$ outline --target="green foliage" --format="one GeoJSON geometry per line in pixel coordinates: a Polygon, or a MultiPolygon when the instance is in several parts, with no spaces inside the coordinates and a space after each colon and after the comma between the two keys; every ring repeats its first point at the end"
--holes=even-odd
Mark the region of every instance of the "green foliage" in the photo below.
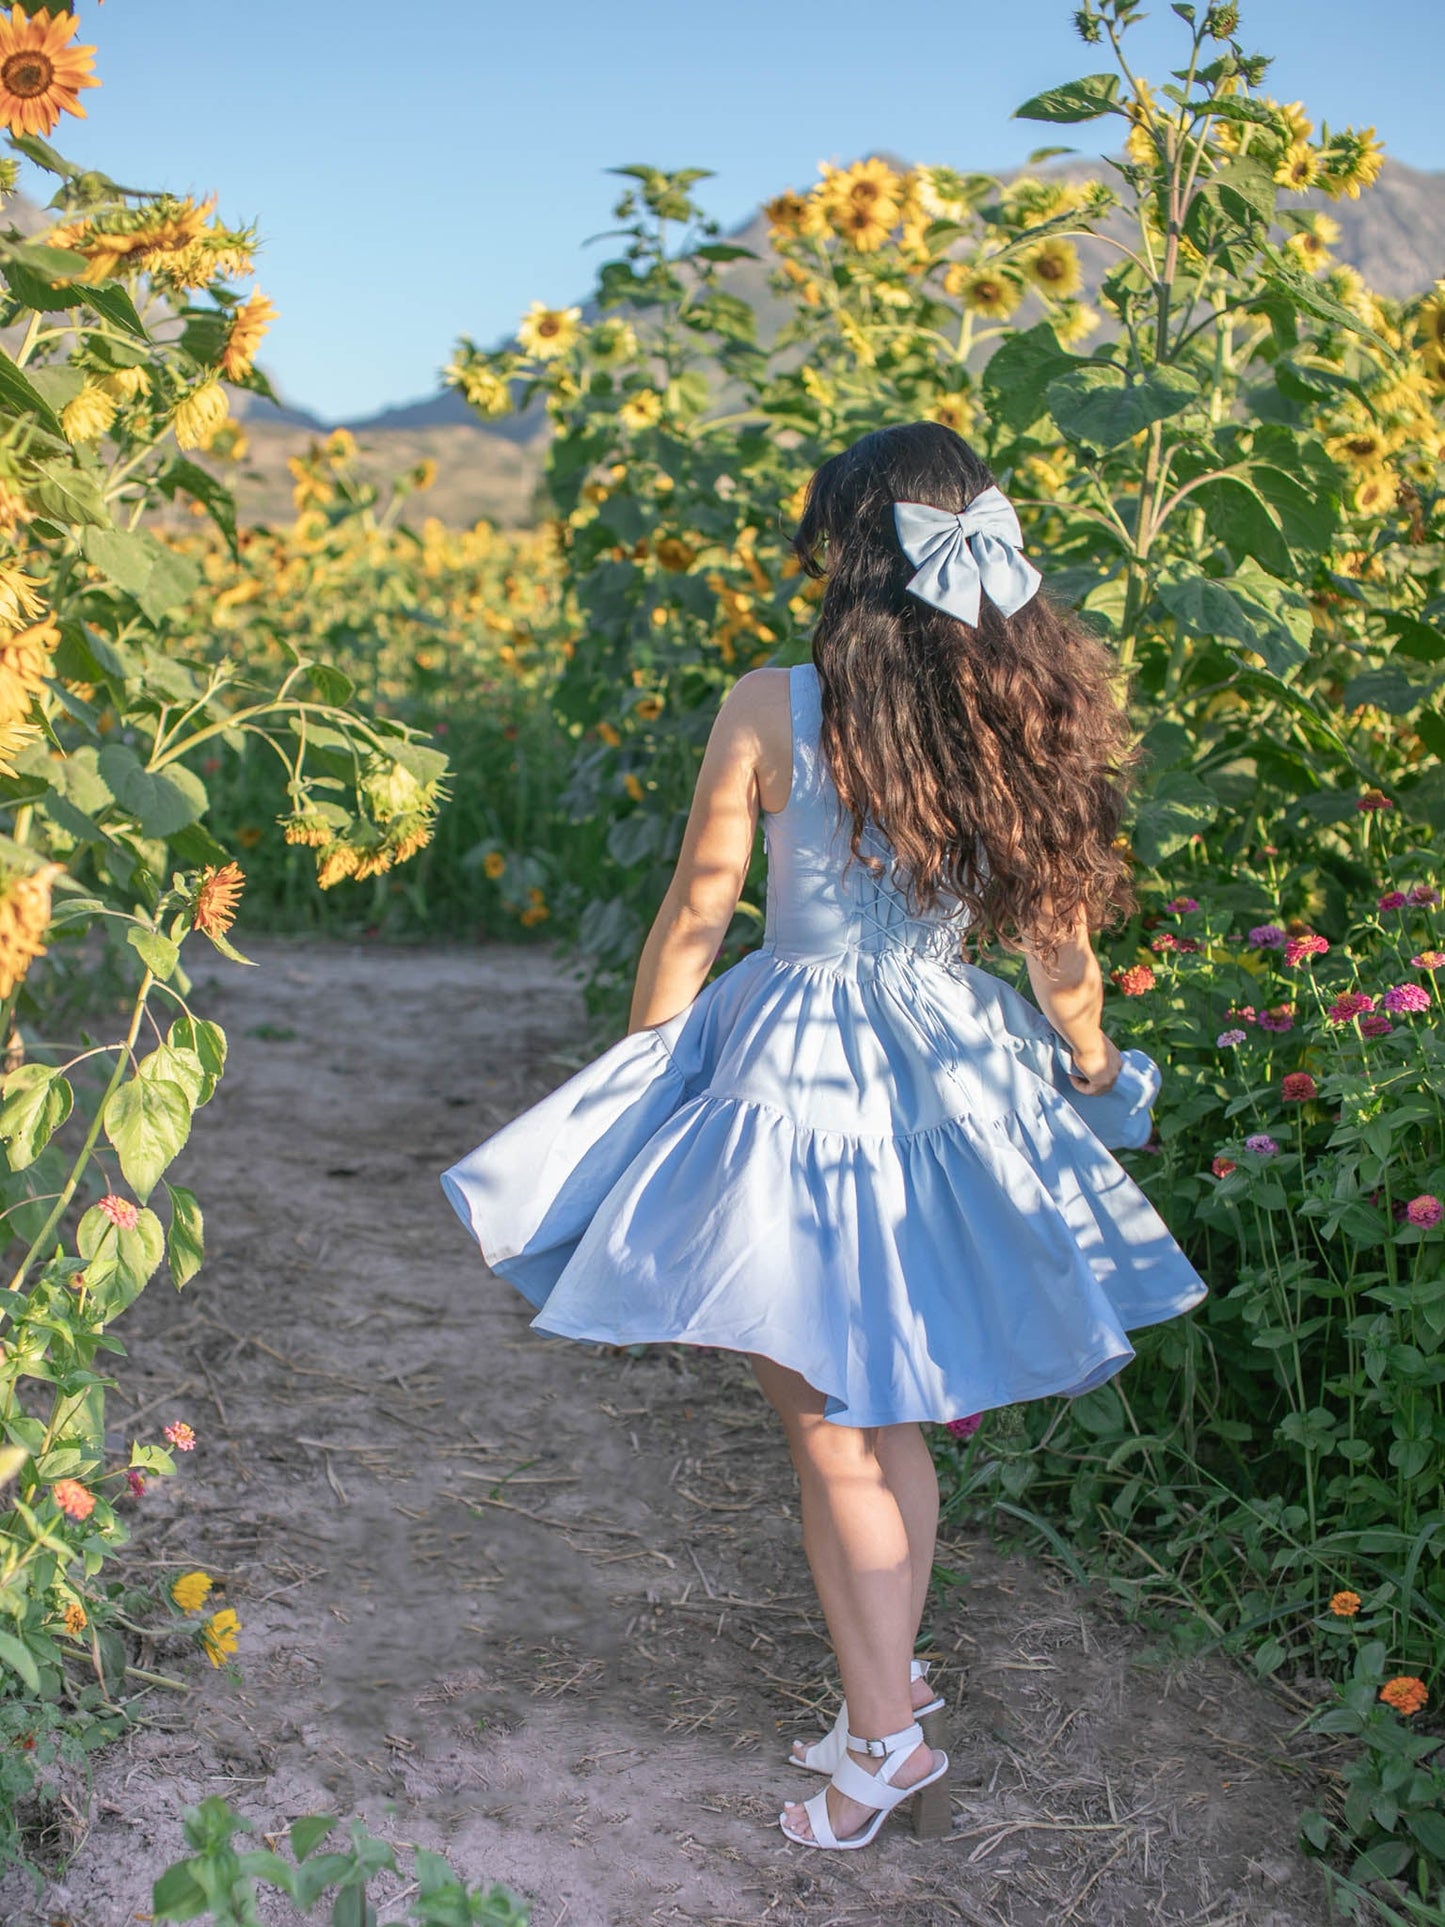
{"type": "MultiPolygon", "coordinates": [[[[283,1894],[303,1917],[329,1897],[333,1927],[374,1927],[379,1916],[366,1891],[378,1873],[400,1874],[395,1850],[355,1818],[349,1823],[345,1846],[325,1845],[341,1824],[335,1816],[309,1814],[292,1822],[287,1835],[291,1858],[269,1849],[244,1850],[235,1844],[236,1835],[252,1831],[251,1824],[218,1795],[184,1810],[184,1831],[192,1855],[171,1865],[154,1883],[153,1906],[157,1921],[210,1921],[217,1927],[260,1927],[259,1901],[263,1886],[283,1894]]],[[[387,1927],[403,1927],[404,1920],[418,1927],[528,1927],[531,1907],[518,1896],[499,1885],[471,1886],[456,1875],[444,1857],[421,1847],[412,1850],[410,1872],[414,1890],[404,1916],[396,1916],[387,1927]]]]}

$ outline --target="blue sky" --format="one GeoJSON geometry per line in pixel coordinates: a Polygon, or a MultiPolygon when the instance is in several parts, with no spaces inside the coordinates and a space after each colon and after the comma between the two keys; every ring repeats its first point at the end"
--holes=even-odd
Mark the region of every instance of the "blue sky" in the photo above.
{"type": "MultiPolygon", "coordinates": [[[[129,185],[218,192],[227,218],[259,221],[265,240],[257,278],[282,311],[262,360],[287,396],[329,418],[355,416],[430,392],[459,332],[489,344],[505,336],[532,297],[560,304],[583,296],[606,248],[582,244],[606,226],[618,185],[603,170],[631,161],[711,167],[708,207],[727,225],[784,185],[806,186],[821,159],[847,161],[873,149],[963,167],[1005,167],[1066,133],[1011,120],[1012,109],[1032,93],[1108,62],[1073,34],[1071,0],[689,0],[548,0],[522,7],[371,0],[205,0],[81,0],[81,39],[96,43],[102,87],[86,95],[88,121],[64,120],[54,144],[129,185]]],[[[1445,126],[1439,113],[1438,8],[1420,0],[1243,0],[1245,44],[1277,55],[1267,88],[1332,123],[1374,123],[1394,157],[1421,169],[1445,169],[1445,126]]],[[[1162,1],[1132,39],[1141,71],[1157,77],[1176,62],[1183,30],[1162,1]]],[[[1093,126],[1073,131],[1085,151],[1096,151],[1093,126]]]]}

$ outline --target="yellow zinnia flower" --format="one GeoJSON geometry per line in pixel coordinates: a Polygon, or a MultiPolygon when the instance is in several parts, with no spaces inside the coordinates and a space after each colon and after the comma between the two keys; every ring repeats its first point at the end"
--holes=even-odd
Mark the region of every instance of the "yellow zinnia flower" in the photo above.
{"type": "Polygon", "coordinates": [[[191,1612],[198,1610],[205,1602],[213,1588],[213,1579],[203,1571],[195,1570],[178,1576],[170,1588],[171,1598],[182,1611],[191,1612]]]}
{"type": "Polygon", "coordinates": [[[563,310],[551,309],[540,301],[534,301],[518,327],[517,338],[524,351],[540,360],[549,360],[564,354],[578,339],[581,308],[575,306],[563,310]]]}
{"type": "Polygon", "coordinates": [[[61,410],[61,426],[67,440],[74,444],[96,441],[109,430],[115,418],[116,404],[109,394],[97,384],[87,381],[81,389],[61,410]]]}
{"type": "Polygon", "coordinates": [[[217,380],[208,380],[182,398],[175,411],[172,424],[178,446],[187,450],[207,447],[212,436],[226,423],[229,412],[229,402],[224,390],[217,380]]]}
{"type": "Polygon", "coordinates": [[[258,289],[254,289],[232,315],[220,361],[221,372],[228,381],[240,382],[252,371],[256,351],[277,313],[275,306],[258,289]]]}
{"type": "Polygon", "coordinates": [[[944,286],[947,293],[960,297],[965,308],[989,318],[1002,319],[1013,313],[1023,298],[1023,287],[1010,273],[981,264],[970,266],[955,264],[945,276],[944,286]]]}
{"type": "Polygon", "coordinates": [[[619,419],[624,426],[634,432],[642,431],[660,421],[664,412],[662,396],[649,387],[630,394],[619,409],[619,419]]]}
{"type": "Polygon", "coordinates": [[[1275,182],[1294,192],[1305,192],[1316,182],[1320,173],[1320,154],[1305,141],[1295,141],[1287,147],[1276,166],[1273,177],[1275,182]]]}
{"type": "Polygon", "coordinates": [[[79,23],[73,14],[39,12],[32,18],[21,5],[14,5],[8,17],[0,10],[0,121],[13,135],[48,135],[57,127],[62,110],[78,118],[87,117],[78,97],[79,90],[101,85],[92,73],[96,48],[92,45],[70,46],[79,23]]]}
{"type": "Polygon", "coordinates": [[[1060,238],[1044,240],[1026,259],[1024,265],[1025,273],[1044,292],[1058,298],[1068,298],[1078,293],[1083,281],[1080,259],[1077,250],[1071,242],[1060,238]]]}
{"type": "Polygon", "coordinates": [[[219,1667],[225,1659],[235,1654],[239,1643],[240,1620],[234,1609],[226,1608],[214,1614],[202,1624],[200,1631],[203,1647],[213,1666],[219,1667]]]}

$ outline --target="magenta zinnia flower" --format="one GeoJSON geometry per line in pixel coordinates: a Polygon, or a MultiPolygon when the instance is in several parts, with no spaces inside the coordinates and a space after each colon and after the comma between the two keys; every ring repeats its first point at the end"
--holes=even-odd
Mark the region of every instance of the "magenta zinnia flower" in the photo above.
{"type": "Polygon", "coordinates": [[[1410,1223],[1420,1227],[1431,1228],[1440,1222],[1445,1209],[1439,1198],[1426,1192],[1409,1201],[1405,1208],[1405,1216],[1410,1223]]]}
{"type": "Polygon", "coordinates": [[[1315,956],[1326,954],[1330,947],[1328,940],[1316,933],[1307,933],[1287,940],[1284,951],[1284,962],[1289,966],[1296,966],[1315,956]]]}
{"type": "Polygon", "coordinates": [[[1403,909],[1409,900],[1404,892],[1397,890],[1392,890],[1378,897],[1378,908],[1383,911],[1390,911],[1403,909]]]}
{"type": "Polygon", "coordinates": [[[1278,926],[1271,923],[1251,928],[1247,938],[1248,944],[1255,948],[1282,948],[1286,942],[1286,932],[1278,926]]]}
{"type": "Polygon", "coordinates": [[[1178,896],[1165,905],[1166,911],[1179,914],[1197,911],[1200,906],[1196,899],[1186,896],[1178,896]]]}
{"type": "Polygon", "coordinates": [[[1416,885],[1408,891],[1408,901],[1412,906],[1423,907],[1432,907],[1440,903],[1439,893],[1432,885],[1416,885]]]}
{"type": "Polygon", "coordinates": [[[1226,1014],[1229,1018],[1245,1024],[1257,1022],[1257,1013],[1255,1007],[1248,1005],[1240,1007],[1232,1007],[1228,1009],[1226,1014]]]}
{"type": "Polygon", "coordinates": [[[1338,1025],[1350,1022],[1357,1016],[1372,1009],[1374,1005],[1374,997],[1360,992],[1348,992],[1340,995],[1326,1010],[1327,1022],[1338,1025]]]}
{"type": "Polygon", "coordinates": [[[1379,1037],[1390,1034],[1394,1027],[1387,1017],[1380,1013],[1372,1013],[1361,1018],[1359,1028],[1362,1036],[1372,1038],[1379,1037]]]}
{"type": "Polygon", "coordinates": [[[1316,1097],[1318,1093],[1315,1081],[1308,1072],[1293,1072],[1286,1075],[1282,1081],[1281,1092],[1282,1099],[1287,1102],[1301,1102],[1308,1101],[1316,1097]]]}
{"type": "Polygon", "coordinates": [[[1150,942],[1150,949],[1157,953],[1162,953],[1174,950],[1178,947],[1178,940],[1172,933],[1164,932],[1153,937],[1150,942]]]}
{"type": "Polygon", "coordinates": [[[1283,1033],[1288,1031],[1294,1026],[1293,1004],[1283,1004],[1259,1013],[1258,1022],[1260,1029],[1275,1033],[1283,1033]]]}
{"type": "Polygon", "coordinates": [[[1431,1006],[1431,994],[1425,986],[1417,984],[1405,984],[1391,987],[1385,991],[1382,1001],[1385,1010],[1395,1014],[1425,1011],[1431,1006]]]}
{"type": "Polygon", "coordinates": [[[975,1414],[946,1422],[946,1429],[950,1435],[965,1442],[975,1435],[981,1424],[982,1414],[975,1414]]]}

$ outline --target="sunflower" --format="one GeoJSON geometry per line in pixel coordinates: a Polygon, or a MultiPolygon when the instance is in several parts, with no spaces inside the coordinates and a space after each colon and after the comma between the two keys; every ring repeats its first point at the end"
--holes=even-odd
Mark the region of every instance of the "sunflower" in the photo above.
{"type": "Polygon", "coordinates": [[[653,389],[647,388],[636,391],[628,396],[619,409],[619,420],[627,429],[636,432],[655,425],[663,418],[663,398],[653,389]]]}
{"type": "Polygon", "coordinates": [[[967,436],[975,424],[975,411],[967,397],[960,395],[948,395],[938,399],[928,410],[928,418],[962,436],[967,436]]]}
{"type": "Polygon", "coordinates": [[[14,563],[0,561],[0,625],[13,629],[36,620],[44,609],[43,584],[14,563]]]}
{"type": "Polygon", "coordinates": [[[773,239],[792,239],[804,234],[809,205],[808,198],[791,190],[786,190],[764,204],[763,212],[768,220],[773,239]]]}
{"type": "Polygon", "coordinates": [[[1275,182],[1294,192],[1305,192],[1318,180],[1320,172],[1320,154],[1304,140],[1291,143],[1284,151],[1275,169],[1273,177],[1275,182]]]}
{"type": "Polygon", "coordinates": [[[238,902],[246,880],[237,862],[229,861],[222,867],[209,866],[204,870],[196,892],[193,908],[193,928],[208,936],[224,936],[234,923],[238,902]]]}
{"type": "Polygon", "coordinates": [[[97,441],[110,429],[116,415],[116,402],[100,385],[87,381],[61,411],[61,426],[66,439],[73,444],[97,441]]]}
{"type": "Polygon", "coordinates": [[[1372,126],[1361,130],[1347,129],[1331,143],[1322,158],[1323,163],[1320,184],[1325,192],[1333,197],[1359,198],[1362,189],[1373,184],[1383,167],[1384,149],[1376,134],[1376,129],[1372,126]]]}
{"type": "Polygon", "coordinates": [[[278,313],[276,308],[258,289],[254,289],[233,313],[220,359],[221,372],[228,381],[241,382],[251,371],[260,342],[278,313]]]}
{"type": "Polygon", "coordinates": [[[237,1614],[232,1608],[225,1608],[209,1617],[200,1627],[202,1645],[213,1666],[219,1667],[225,1659],[235,1654],[239,1643],[240,1622],[237,1614]]]}
{"type": "Polygon", "coordinates": [[[191,1612],[199,1610],[213,1590],[214,1582],[208,1574],[198,1569],[179,1575],[170,1588],[171,1598],[182,1611],[191,1612]]]}
{"type": "Polygon", "coordinates": [[[1050,324],[1057,339],[1063,346],[1073,346],[1083,341],[1101,325],[1101,317],[1097,311],[1081,301],[1070,299],[1059,303],[1050,316],[1050,324]]]}
{"type": "Polygon", "coordinates": [[[1013,313],[1023,298],[1023,287],[1012,274],[984,265],[954,264],[945,277],[944,286],[947,293],[960,297],[965,308],[987,318],[1002,319],[1013,313]]]}
{"type": "Polygon", "coordinates": [[[1341,230],[1338,223],[1324,213],[1316,213],[1286,242],[1286,250],[1302,265],[1314,273],[1330,264],[1329,250],[1339,238],[1341,230]]]}
{"type": "Polygon", "coordinates": [[[561,310],[548,308],[542,301],[534,301],[517,329],[517,339],[524,351],[540,361],[554,359],[567,352],[578,338],[581,309],[576,306],[561,310]]]}
{"type": "Polygon", "coordinates": [[[885,245],[897,217],[897,210],[890,202],[880,200],[870,204],[854,203],[837,208],[830,217],[835,232],[860,254],[876,252],[885,245]]]}
{"type": "Polygon", "coordinates": [[[1336,459],[1362,470],[1369,470],[1381,465],[1390,451],[1390,444],[1385,435],[1372,425],[1358,425],[1326,440],[1327,451],[1336,459]]]}
{"type": "Polygon", "coordinates": [[[29,503],[18,485],[18,477],[0,475],[0,531],[12,531],[21,523],[29,520],[32,513],[29,503]]]}
{"type": "Polygon", "coordinates": [[[931,219],[961,220],[967,215],[971,203],[970,186],[966,177],[947,167],[934,166],[918,168],[910,179],[923,212],[931,219]]]}
{"type": "Polygon", "coordinates": [[[64,873],[61,864],[49,863],[26,875],[14,876],[0,886],[0,998],[8,998],[37,958],[45,954],[44,938],[50,921],[52,888],[55,878],[64,873]]]}
{"type": "Polygon", "coordinates": [[[609,368],[626,364],[638,354],[639,342],[635,330],[626,322],[614,318],[605,320],[592,329],[586,342],[590,358],[599,366],[609,368]]]}
{"type": "Polygon", "coordinates": [[[1368,471],[1354,492],[1354,506],[1359,513],[1371,519],[1385,515],[1395,504],[1398,492],[1396,478],[1388,468],[1380,467],[1368,471]]]}
{"type": "Polygon", "coordinates": [[[217,380],[208,380],[184,396],[176,407],[172,422],[178,446],[185,450],[207,447],[211,438],[226,422],[229,412],[229,403],[224,390],[217,380]]]}
{"type": "Polygon", "coordinates": [[[1067,298],[1077,294],[1082,285],[1082,271],[1078,251],[1071,242],[1060,238],[1051,238],[1041,243],[1024,261],[1024,272],[1044,292],[1057,298],[1067,298]]]}
{"type": "Polygon", "coordinates": [[[1301,101],[1285,104],[1269,99],[1265,102],[1278,116],[1285,126],[1289,144],[1306,143],[1314,133],[1313,124],[1301,101]]]}
{"type": "Polygon", "coordinates": [[[891,228],[897,217],[904,189],[903,179],[882,160],[876,158],[860,162],[847,169],[823,168],[824,178],[817,192],[831,220],[843,231],[841,217],[850,212],[862,211],[891,228]]]}
{"type": "Polygon", "coordinates": [[[1435,292],[1422,303],[1416,318],[1416,331],[1422,345],[1422,356],[1429,374],[1437,381],[1445,379],[1445,280],[1436,284],[1435,292]]]}
{"type": "Polygon", "coordinates": [[[14,5],[7,19],[0,9],[0,122],[14,135],[49,135],[57,125],[62,110],[79,118],[87,117],[78,97],[79,90],[100,85],[92,75],[95,46],[69,46],[79,24],[73,15],[43,13],[32,19],[20,5],[14,5]]]}

